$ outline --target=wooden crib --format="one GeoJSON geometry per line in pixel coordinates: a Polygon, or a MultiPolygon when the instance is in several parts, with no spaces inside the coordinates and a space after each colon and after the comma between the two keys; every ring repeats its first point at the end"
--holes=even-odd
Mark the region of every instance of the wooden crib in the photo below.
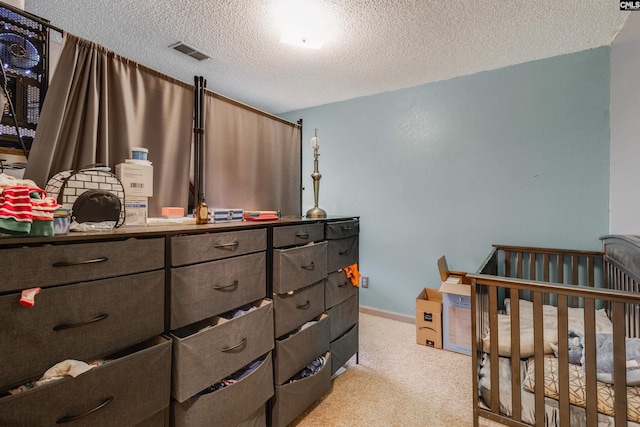
{"type": "Polygon", "coordinates": [[[640,386],[628,386],[627,381],[637,372],[628,370],[625,337],[636,338],[640,337],[640,236],[607,236],[602,238],[603,252],[519,247],[496,245],[477,273],[468,275],[472,280],[472,355],[474,370],[474,427],[486,425],[529,426],[640,426],[640,386]],[[606,374],[601,366],[596,364],[597,345],[604,337],[612,342],[613,374],[606,374]],[[573,351],[581,350],[582,358],[579,365],[569,363],[569,332],[585,337],[572,340],[573,351]],[[608,375],[608,384],[599,380],[608,375]],[[609,334],[596,336],[596,332],[609,334]]]}

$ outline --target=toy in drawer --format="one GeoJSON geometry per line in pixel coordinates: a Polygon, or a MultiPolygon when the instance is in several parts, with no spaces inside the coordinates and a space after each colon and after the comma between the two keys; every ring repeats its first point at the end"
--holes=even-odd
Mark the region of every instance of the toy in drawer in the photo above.
{"type": "Polygon", "coordinates": [[[341,221],[337,221],[327,222],[325,225],[325,235],[326,239],[330,240],[337,239],[342,239],[348,237],[355,236],[359,234],[359,220],[355,219],[353,220],[341,221]]]}
{"type": "Polygon", "coordinates": [[[199,264],[171,269],[170,329],[177,329],[187,325],[219,314],[244,304],[263,298],[266,294],[266,256],[264,252],[256,253],[199,264]]]}
{"type": "Polygon", "coordinates": [[[264,299],[242,307],[240,311],[232,311],[221,316],[208,319],[171,332],[171,337],[174,342],[173,350],[172,395],[178,402],[184,402],[202,390],[231,374],[272,349],[274,344],[272,331],[270,327],[273,323],[273,305],[271,300],[264,299]]]}
{"type": "Polygon", "coordinates": [[[275,395],[272,408],[272,427],[285,427],[301,413],[311,404],[329,390],[331,385],[330,360],[331,354],[328,352],[323,355],[325,362],[318,372],[310,376],[280,385],[275,385],[275,395]]]}
{"type": "Polygon", "coordinates": [[[331,373],[332,375],[342,366],[355,354],[358,352],[358,343],[359,339],[358,332],[358,323],[341,336],[331,342],[330,346],[331,356],[331,373]]]}
{"type": "Polygon", "coordinates": [[[0,325],[13,325],[9,328],[0,328],[0,390],[29,378],[38,377],[51,366],[65,359],[85,360],[138,343],[164,332],[164,270],[128,276],[42,289],[36,297],[34,307],[24,307],[19,304],[20,293],[0,296],[0,325]]]}
{"type": "Polygon", "coordinates": [[[316,318],[305,324],[290,334],[280,338],[275,343],[274,356],[274,379],[275,383],[281,385],[294,375],[297,372],[301,370],[312,360],[329,350],[329,317],[324,313],[316,318]]]}
{"type": "Polygon", "coordinates": [[[330,272],[327,278],[325,290],[325,308],[328,309],[344,301],[358,292],[358,287],[354,286],[351,279],[347,278],[345,271],[341,269],[342,270],[330,272]]]}
{"type": "Polygon", "coordinates": [[[107,362],[73,378],[68,376],[19,393],[0,398],[0,426],[48,426],[66,423],[96,427],[134,425],[167,407],[169,403],[171,352],[171,340],[159,336],[106,358],[107,362]],[[75,424],[70,422],[78,420],[75,424]]]}
{"type": "Polygon", "coordinates": [[[212,387],[213,391],[208,390],[183,402],[173,401],[171,411],[171,422],[174,427],[207,427],[211,426],[222,427],[235,427],[242,424],[247,418],[247,413],[251,413],[248,419],[264,420],[265,403],[274,395],[271,352],[250,364],[253,365],[259,364],[256,368],[232,384],[220,388],[212,387]]]}
{"type": "Polygon", "coordinates": [[[322,243],[314,244],[288,249],[275,249],[273,255],[273,291],[279,294],[300,289],[327,277],[327,241],[322,243]]]}
{"type": "Polygon", "coordinates": [[[329,272],[336,271],[358,262],[359,246],[359,240],[358,236],[354,236],[343,239],[328,240],[327,257],[327,267],[329,272]]]}
{"type": "Polygon", "coordinates": [[[266,229],[253,229],[239,231],[175,236],[171,238],[171,265],[175,267],[225,258],[266,250],[266,229]]]}
{"type": "Polygon", "coordinates": [[[353,295],[352,297],[328,310],[330,322],[330,339],[332,342],[343,334],[359,321],[358,295],[353,295]]]}
{"type": "Polygon", "coordinates": [[[295,291],[290,293],[278,294],[273,294],[274,304],[274,323],[275,337],[279,337],[293,330],[299,326],[319,315],[324,311],[324,279],[310,286],[295,291]]]}
{"type": "Polygon", "coordinates": [[[0,283],[0,293],[25,289],[27,283],[33,283],[42,288],[46,287],[119,276],[164,268],[164,238],[154,238],[150,239],[129,239],[121,241],[78,243],[63,245],[51,245],[6,249],[2,253],[3,258],[12,261],[3,263],[2,279],[0,283]],[[37,268],[33,267],[37,259],[37,268]]]}
{"type": "Polygon", "coordinates": [[[273,246],[276,248],[280,248],[290,246],[297,246],[304,245],[310,242],[316,242],[324,239],[324,225],[319,223],[317,224],[305,224],[289,226],[281,226],[273,228],[273,246]]]}

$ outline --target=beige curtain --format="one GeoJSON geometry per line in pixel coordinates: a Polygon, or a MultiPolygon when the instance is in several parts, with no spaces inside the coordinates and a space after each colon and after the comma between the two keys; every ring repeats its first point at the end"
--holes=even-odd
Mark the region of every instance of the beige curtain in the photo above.
{"type": "Polygon", "coordinates": [[[24,177],[32,179],[43,188],[49,178],[59,171],[78,168],[95,163],[103,163],[115,170],[115,165],[130,157],[132,146],[149,148],[149,160],[154,163],[154,195],[149,201],[149,216],[160,216],[162,206],[187,206],[188,198],[189,168],[193,121],[193,86],[178,81],[111,52],[100,46],[67,33],[59,61],[47,93],[24,177]]]}
{"type": "Polygon", "coordinates": [[[207,91],[205,95],[205,119],[204,188],[206,201],[209,208],[240,208],[246,210],[280,210],[283,216],[301,216],[301,127],[211,92],[207,91]]]}

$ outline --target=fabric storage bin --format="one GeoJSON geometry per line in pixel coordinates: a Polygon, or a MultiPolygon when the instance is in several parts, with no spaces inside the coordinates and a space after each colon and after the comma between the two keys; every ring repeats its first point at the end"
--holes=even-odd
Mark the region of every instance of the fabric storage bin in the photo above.
{"type": "Polygon", "coordinates": [[[264,421],[264,412],[265,402],[274,395],[271,353],[267,353],[265,359],[258,368],[240,381],[211,393],[191,398],[183,402],[172,401],[171,422],[172,426],[179,427],[196,427],[200,426],[233,427],[240,425],[259,425],[260,418],[264,421]],[[259,424],[250,424],[256,420],[259,424]]]}
{"type": "Polygon", "coordinates": [[[244,304],[258,300],[266,296],[266,252],[259,252],[253,254],[171,269],[170,329],[174,330],[187,325],[219,314],[244,304]]]}
{"type": "Polygon", "coordinates": [[[261,407],[240,423],[237,427],[267,427],[266,408],[266,404],[261,406],[261,407]]]}
{"type": "Polygon", "coordinates": [[[328,241],[327,256],[327,267],[329,272],[336,271],[358,262],[359,239],[357,235],[343,239],[331,240],[328,241]]]}
{"type": "Polygon", "coordinates": [[[343,269],[329,273],[327,279],[325,289],[325,308],[328,309],[344,301],[358,292],[358,288],[352,284],[351,280],[346,277],[345,271],[343,269]]]}
{"type": "Polygon", "coordinates": [[[138,424],[135,425],[135,427],[164,427],[167,423],[169,411],[169,406],[163,410],[151,416],[138,424]]]}
{"type": "Polygon", "coordinates": [[[2,254],[3,258],[12,262],[3,263],[2,279],[0,283],[0,293],[25,289],[32,284],[42,288],[58,285],[119,276],[164,268],[164,238],[138,239],[132,238],[127,240],[117,241],[67,244],[63,245],[51,245],[5,249],[2,254]]]}
{"type": "Polygon", "coordinates": [[[325,225],[325,238],[329,240],[338,239],[342,239],[348,237],[354,236],[359,234],[359,220],[354,219],[352,220],[327,222],[325,225]]]}
{"type": "Polygon", "coordinates": [[[204,262],[266,250],[266,229],[253,229],[247,230],[229,232],[209,233],[175,236],[171,238],[171,266],[181,266],[200,262],[204,262]]]}
{"type": "Polygon", "coordinates": [[[0,426],[48,426],[63,423],[74,418],[80,419],[76,425],[96,427],[136,425],[169,405],[171,352],[171,341],[164,337],[160,336],[108,357],[112,361],[96,367],[74,378],[67,377],[47,383],[21,393],[0,398],[0,426]]]}
{"type": "Polygon", "coordinates": [[[21,293],[0,296],[0,324],[13,326],[0,328],[0,390],[32,378],[38,379],[51,366],[65,359],[85,360],[124,348],[162,333],[164,329],[164,317],[165,274],[162,270],[128,276],[42,289],[35,297],[35,306],[25,307],[19,304],[21,293]]]}
{"type": "Polygon", "coordinates": [[[311,242],[324,240],[324,228],[323,224],[319,223],[317,224],[304,224],[289,226],[281,226],[273,228],[273,247],[277,248],[289,246],[295,246],[304,245],[311,242]]]}
{"type": "Polygon", "coordinates": [[[354,325],[358,322],[359,318],[358,295],[353,295],[352,297],[326,311],[329,315],[330,325],[330,340],[332,342],[342,335],[354,325]]]}
{"type": "Polygon", "coordinates": [[[329,319],[327,315],[323,313],[315,319],[316,323],[306,328],[291,334],[285,338],[276,340],[274,351],[274,382],[280,386],[295,374],[304,368],[313,359],[329,350],[329,319]]]}
{"type": "Polygon", "coordinates": [[[324,279],[310,286],[296,291],[291,294],[287,293],[273,295],[274,309],[274,327],[275,337],[280,337],[284,334],[294,330],[295,328],[316,317],[324,311],[324,279]]]}
{"type": "Polygon", "coordinates": [[[226,377],[272,349],[274,345],[274,339],[271,327],[273,323],[273,305],[271,300],[263,299],[252,304],[256,309],[230,320],[220,317],[211,318],[171,332],[173,342],[172,396],[179,402],[183,402],[209,386],[226,377]]]}
{"type": "Polygon", "coordinates": [[[351,329],[330,344],[331,358],[331,373],[332,375],[342,366],[355,354],[358,352],[358,324],[355,324],[351,329]]]}
{"type": "Polygon", "coordinates": [[[327,241],[315,244],[287,249],[275,249],[273,252],[273,291],[279,294],[300,289],[327,277],[327,241]]]}
{"type": "Polygon", "coordinates": [[[317,399],[330,390],[331,384],[330,352],[324,354],[327,363],[314,375],[296,381],[275,386],[275,396],[273,400],[272,413],[272,427],[285,427],[317,399]]]}

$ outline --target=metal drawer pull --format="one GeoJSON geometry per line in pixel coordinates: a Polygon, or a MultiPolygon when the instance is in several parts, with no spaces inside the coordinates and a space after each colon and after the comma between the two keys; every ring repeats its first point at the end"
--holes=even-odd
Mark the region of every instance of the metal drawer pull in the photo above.
{"type": "Polygon", "coordinates": [[[90,264],[99,263],[108,261],[108,257],[101,257],[93,259],[83,261],[73,262],[57,262],[52,265],[54,267],[66,267],[79,265],[90,264]]]}
{"type": "Polygon", "coordinates": [[[303,269],[310,270],[314,270],[315,267],[314,262],[312,262],[308,265],[302,265],[301,268],[303,269]]]}
{"type": "Polygon", "coordinates": [[[214,286],[213,289],[216,290],[227,290],[231,288],[235,289],[236,288],[238,287],[239,283],[239,281],[238,280],[234,280],[230,285],[220,286],[214,286]]]}
{"type": "Polygon", "coordinates": [[[309,234],[307,233],[296,233],[295,236],[303,239],[307,239],[309,238],[309,234]]]}
{"type": "Polygon", "coordinates": [[[242,346],[246,345],[247,341],[247,339],[245,336],[239,344],[229,347],[224,348],[220,351],[225,352],[229,352],[234,350],[242,346]]]}
{"type": "Polygon", "coordinates": [[[112,395],[106,399],[100,404],[94,408],[82,414],[77,415],[73,416],[66,416],[61,418],[56,421],[57,424],[60,424],[70,422],[77,420],[94,412],[104,407],[115,399],[112,395]]]}
{"type": "Polygon", "coordinates": [[[224,244],[215,245],[213,246],[217,249],[221,249],[226,250],[235,251],[239,244],[237,241],[236,242],[224,244]]]}
{"type": "Polygon", "coordinates": [[[339,255],[345,255],[349,253],[349,249],[345,249],[345,250],[339,252],[339,255]]]}
{"type": "Polygon", "coordinates": [[[98,316],[92,319],[82,322],[75,323],[69,324],[63,324],[52,327],[54,331],[69,329],[82,326],[102,320],[106,319],[109,315],[105,313],[105,314],[98,315],[98,316]]]}
{"type": "Polygon", "coordinates": [[[338,286],[339,288],[343,288],[347,286],[347,282],[345,282],[339,285],[338,286]]]}
{"type": "Polygon", "coordinates": [[[299,305],[295,307],[298,309],[305,309],[309,307],[310,305],[310,300],[307,300],[305,304],[299,305]]]}

